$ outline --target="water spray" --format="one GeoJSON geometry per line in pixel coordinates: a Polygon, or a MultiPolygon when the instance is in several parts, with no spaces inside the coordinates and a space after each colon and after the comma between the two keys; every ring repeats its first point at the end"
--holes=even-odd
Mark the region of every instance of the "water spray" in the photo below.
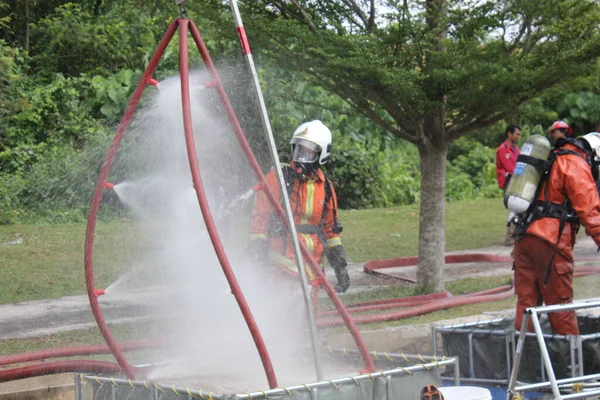
{"type": "Polygon", "coordinates": [[[284,223],[291,237],[298,271],[300,277],[310,328],[310,335],[317,379],[321,380],[323,376],[317,346],[317,334],[313,307],[316,303],[317,291],[319,287],[323,287],[341,316],[345,324],[353,337],[365,363],[365,371],[370,372],[376,371],[370,354],[357,328],[349,314],[347,313],[341,300],[327,279],[321,268],[304,246],[299,242],[288,195],[268,115],[266,104],[264,100],[252,54],[238,6],[237,0],[229,0],[230,7],[234,18],[239,39],[248,69],[252,77],[252,81],[261,117],[261,122],[267,137],[272,160],[274,164],[277,178],[285,209],[282,208],[272,191],[266,184],[264,176],[256,164],[249,160],[255,171],[259,180],[263,185],[262,189],[284,223]],[[313,288],[312,300],[309,291],[309,283],[304,269],[303,254],[320,284],[313,288]]]}
{"type": "Polygon", "coordinates": [[[250,49],[235,0],[230,3],[233,11],[242,48],[255,83],[256,94],[260,105],[263,126],[266,131],[283,197],[285,211],[279,202],[279,198],[269,186],[243,131],[219,77],[216,69],[196,25],[185,16],[184,1],[175,0],[181,11],[181,16],[170,24],[149,62],[133,94],[121,120],[100,171],[91,203],[86,233],[84,263],[88,296],[95,319],[101,332],[120,367],[128,378],[135,379],[136,368],[129,364],[125,358],[121,347],[114,338],[105,320],[98,301],[101,290],[96,289],[94,281],[93,262],[94,237],[98,213],[104,189],[114,189],[114,185],[107,180],[115,157],[147,85],[153,85],[152,75],[171,40],[179,31],[179,48],[181,99],[186,150],[194,189],[207,232],[229,286],[249,330],[257,350],[271,389],[278,386],[272,363],[263,338],[231,266],[216,228],[208,202],[199,168],[192,125],[188,55],[188,32],[192,36],[207,70],[212,78],[203,86],[214,89],[222,104],[228,120],[246,158],[259,181],[258,189],[263,191],[290,233],[295,249],[295,255],[310,324],[310,334],[317,377],[321,381],[322,375],[317,347],[316,332],[313,311],[303,259],[307,261],[316,275],[319,283],[326,291],[355,340],[365,362],[365,371],[373,372],[375,367],[357,328],[319,266],[305,247],[298,240],[271,129],[251,56],[250,49]]]}

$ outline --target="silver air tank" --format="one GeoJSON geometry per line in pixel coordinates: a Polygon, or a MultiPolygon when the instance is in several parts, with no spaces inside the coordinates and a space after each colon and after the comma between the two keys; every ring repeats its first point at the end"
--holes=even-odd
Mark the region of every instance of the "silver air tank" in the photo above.
{"type": "MultiPolygon", "coordinates": [[[[532,165],[518,160],[515,167],[504,196],[504,203],[510,212],[517,214],[521,213],[527,210],[534,199],[539,181],[542,173],[532,165]]],[[[520,154],[530,156],[542,160],[547,160],[552,147],[548,139],[542,135],[536,134],[529,137],[525,142],[520,150],[520,154]]]]}

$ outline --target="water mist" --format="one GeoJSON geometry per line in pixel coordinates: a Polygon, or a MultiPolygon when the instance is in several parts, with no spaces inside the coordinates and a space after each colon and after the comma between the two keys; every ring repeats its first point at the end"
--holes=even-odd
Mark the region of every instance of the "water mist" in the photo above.
{"type": "MultiPolygon", "coordinates": [[[[151,322],[135,327],[134,332],[137,338],[158,337],[168,343],[142,355],[142,362],[166,364],[155,370],[149,379],[180,382],[202,388],[215,385],[214,390],[221,392],[267,388],[266,378],[256,348],[236,302],[230,291],[205,227],[190,174],[183,131],[180,84],[178,76],[163,81],[137,116],[124,141],[115,163],[115,192],[130,213],[142,243],[125,273],[109,287],[102,301],[108,301],[112,296],[127,298],[133,307],[140,307],[149,314],[151,322]]],[[[194,135],[201,174],[213,217],[228,257],[267,345],[281,385],[314,380],[309,345],[308,326],[299,282],[273,274],[266,260],[264,265],[252,265],[245,251],[248,239],[248,221],[253,199],[253,187],[257,182],[223,112],[215,92],[202,87],[209,77],[200,71],[191,76],[191,104],[194,135]]]]}

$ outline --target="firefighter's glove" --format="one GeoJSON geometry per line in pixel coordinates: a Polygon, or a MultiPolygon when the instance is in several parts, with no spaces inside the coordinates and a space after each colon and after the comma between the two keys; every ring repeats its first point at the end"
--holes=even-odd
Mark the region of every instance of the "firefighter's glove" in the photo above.
{"type": "Polygon", "coordinates": [[[349,275],[347,269],[347,265],[345,253],[343,246],[340,245],[333,247],[326,250],[326,256],[330,266],[334,269],[337,280],[337,284],[335,287],[335,291],[338,293],[342,293],[346,292],[350,285],[350,280],[349,275]]]}
{"type": "Polygon", "coordinates": [[[263,238],[252,238],[247,248],[247,253],[249,254],[251,261],[255,264],[263,264],[267,263],[268,257],[269,246],[267,240],[263,238]]]}

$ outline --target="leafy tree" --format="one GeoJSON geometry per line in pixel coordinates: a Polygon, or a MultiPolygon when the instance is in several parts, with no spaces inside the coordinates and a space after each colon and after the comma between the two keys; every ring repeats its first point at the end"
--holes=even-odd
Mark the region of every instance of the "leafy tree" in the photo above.
{"type": "Polygon", "coordinates": [[[445,0],[404,1],[308,0],[245,0],[243,12],[253,48],[266,48],[282,67],[303,71],[307,79],[340,96],[355,109],[389,132],[416,145],[419,149],[421,170],[421,189],[418,282],[427,291],[442,291],[445,238],[445,200],[446,159],[449,143],[476,129],[483,129],[513,114],[518,107],[548,89],[588,73],[600,52],[598,3],[590,0],[487,0],[476,2],[445,0]]]}
{"type": "Polygon", "coordinates": [[[160,18],[139,11],[126,5],[115,7],[105,14],[95,16],[78,4],[70,3],[57,8],[55,12],[47,16],[32,26],[32,52],[33,65],[36,70],[57,72],[74,76],[83,73],[115,73],[124,68],[142,69],[145,54],[155,47],[158,34],[156,26],[160,24],[160,18]]]}
{"type": "Polygon", "coordinates": [[[76,78],[66,78],[59,74],[55,74],[48,80],[38,78],[22,77],[8,87],[6,93],[11,100],[9,109],[3,112],[7,115],[0,114],[0,124],[3,128],[0,143],[0,170],[7,172],[19,172],[29,168],[46,154],[60,147],[81,148],[89,138],[104,132],[104,127],[96,120],[90,118],[91,107],[86,100],[91,97],[91,82],[84,77],[76,78]]]}

